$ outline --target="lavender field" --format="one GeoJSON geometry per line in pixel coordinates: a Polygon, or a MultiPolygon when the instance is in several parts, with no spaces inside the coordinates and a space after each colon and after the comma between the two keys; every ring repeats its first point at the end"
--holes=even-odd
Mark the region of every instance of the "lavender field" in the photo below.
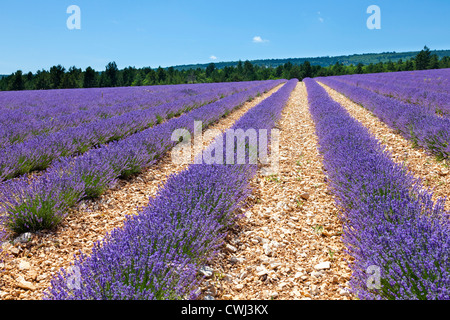
{"type": "Polygon", "coordinates": [[[0,274],[0,299],[33,299],[62,300],[284,299],[450,300],[450,233],[449,208],[445,198],[450,190],[449,160],[450,154],[450,69],[337,76],[297,79],[112,88],[0,92],[0,208],[3,270],[0,274]],[[170,154],[182,141],[172,138],[175,131],[181,129],[194,138],[199,120],[202,124],[200,132],[215,128],[215,138],[204,142],[203,153],[210,156],[182,166],[170,162],[170,154]],[[267,165],[261,160],[250,164],[251,138],[244,141],[247,163],[237,162],[238,143],[229,148],[225,138],[238,129],[245,131],[280,132],[280,139],[256,137],[258,152],[279,159],[279,171],[262,174],[267,165]]]}

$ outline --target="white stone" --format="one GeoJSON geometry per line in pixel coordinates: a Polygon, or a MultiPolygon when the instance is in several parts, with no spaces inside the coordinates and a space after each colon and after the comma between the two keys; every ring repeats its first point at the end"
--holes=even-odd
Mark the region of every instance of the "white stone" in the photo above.
{"type": "Polygon", "coordinates": [[[202,266],[199,270],[199,272],[205,276],[207,278],[211,278],[213,276],[214,270],[208,266],[202,266]]]}
{"type": "Polygon", "coordinates": [[[348,290],[349,289],[343,288],[341,290],[340,288],[339,294],[342,296],[349,296],[350,294],[348,290]]]}
{"type": "Polygon", "coordinates": [[[321,277],[322,275],[322,273],[317,271],[313,271],[311,274],[311,276],[313,276],[317,278],[321,277]]]}
{"type": "Polygon", "coordinates": [[[18,287],[22,288],[22,289],[34,291],[36,288],[32,283],[25,280],[24,280],[23,276],[19,276],[17,279],[17,283],[18,287]]]}
{"type": "Polygon", "coordinates": [[[278,292],[274,291],[272,292],[271,292],[270,296],[273,298],[277,298],[278,296],[278,292]]]}
{"type": "Polygon", "coordinates": [[[236,287],[237,290],[241,290],[245,287],[244,286],[243,284],[240,284],[236,285],[236,287]]]}
{"type": "Polygon", "coordinates": [[[270,245],[266,243],[266,244],[263,245],[263,248],[265,255],[270,256],[272,255],[272,249],[270,245]]]}
{"type": "Polygon", "coordinates": [[[19,270],[29,270],[30,268],[31,267],[29,262],[27,261],[21,260],[18,267],[19,267],[19,270]]]}
{"type": "Polygon", "coordinates": [[[226,244],[225,248],[227,251],[235,253],[237,250],[237,248],[229,244],[226,244]]]}
{"type": "Polygon", "coordinates": [[[317,286],[315,285],[311,285],[310,291],[312,295],[317,295],[319,292],[319,290],[317,286]]]}
{"type": "Polygon", "coordinates": [[[331,265],[332,264],[328,261],[324,262],[322,262],[314,266],[314,269],[319,270],[330,269],[331,265]]]}

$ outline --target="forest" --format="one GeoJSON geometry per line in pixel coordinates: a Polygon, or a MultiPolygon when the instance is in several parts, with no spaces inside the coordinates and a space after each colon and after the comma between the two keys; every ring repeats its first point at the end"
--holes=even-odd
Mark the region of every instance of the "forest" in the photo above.
{"type": "Polygon", "coordinates": [[[115,62],[111,62],[106,65],[105,70],[98,71],[88,66],[85,70],[72,66],[67,70],[61,65],[52,66],[49,70],[40,70],[35,73],[29,72],[25,74],[20,70],[8,76],[0,78],[0,91],[37,90],[77,88],[112,87],[142,86],[174,84],[220,82],[232,82],[277,79],[290,79],[295,78],[301,80],[307,77],[331,76],[336,75],[373,73],[450,68],[450,56],[440,56],[426,47],[409,59],[365,64],[360,62],[356,65],[352,63],[348,64],[337,60],[333,65],[325,66],[314,64],[307,60],[300,64],[296,64],[289,61],[277,66],[260,65],[249,61],[240,61],[235,65],[231,65],[220,68],[214,63],[208,64],[205,68],[185,69],[173,67],[165,68],[160,67],[156,68],[147,67],[139,68],[129,66],[120,70],[115,62]]]}

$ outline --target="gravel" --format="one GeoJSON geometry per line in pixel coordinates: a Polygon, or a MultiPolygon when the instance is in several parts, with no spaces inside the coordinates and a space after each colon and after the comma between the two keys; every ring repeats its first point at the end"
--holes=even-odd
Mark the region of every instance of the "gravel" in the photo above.
{"type": "MultiPolygon", "coordinates": [[[[423,148],[413,148],[412,143],[407,140],[397,132],[389,127],[376,117],[368,110],[353,102],[338,92],[319,82],[333,99],[341,104],[353,118],[357,120],[369,130],[378,140],[384,144],[391,153],[393,161],[400,163],[404,163],[409,170],[418,178],[423,179],[423,185],[434,190],[433,199],[435,200],[439,197],[447,197],[450,193],[450,176],[448,167],[450,163],[437,161],[434,157],[429,155],[423,148]]],[[[446,201],[446,209],[450,211],[450,202],[446,201]]]]}
{"type": "Polygon", "coordinates": [[[280,142],[280,169],[277,177],[268,177],[260,174],[251,182],[254,191],[243,211],[243,217],[231,231],[227,238],[228,243],[239,241],[242,245],[238,246],[236,252],[231,253],[226,250],[219,252],[212,265],[218,273],[232,275],[232,281],[225,281],[217,276],[217,299],[227,300],[236,299],[242,300],[263,299],[292,300],[318,299],[329,300],[352,300],[351,295],[340,295],[339,291],[350,278],[350,271],[345,260],[344,247],[339,237],[342,230],[332,196],[327,192],[321,160],[317,151],[317,143],[314,124],[311,119],[308,109],[306,90],[303,83],[299,83],[293,92],[283,112],[283,116],[277,127],[281,129],[280,142]],[[331,261],[330,268],[320,271],[320,277],[310,276],[315,270],[314,266],[325,261],[331,261]],[[246,258],[238,264],[229,262],[231,256],[246,258]],[[322,226],[322,234],[313,228],[318,225],[322,226]],[[245,277],[235,282],[239,275],[244,273],[245,277]],[[333,253],[332,262],[329,253],[331,249],[333,253]]]}
{"type": "MultiPolygon", "coordinates": [[[[149,168],[139,175],[129,180],[120,180],[116,186],[94,201],[84,201],[70,211],[67,217],[55,231],[45,231],[24,236],[25,243],[17,240],[15,244],[5,243],[3,252],[0,253],[0,260],[5,265],[0,275],[0,285],[3,300],[37,300],[42,299],[42,294],[49,286],[53,275],[61,268],[68,268],[73,260],[74,256],[82,252],[89,255],[94,243],[102,239],[112,229],[122,227],[125,219],[129,216],[137,213],[137,208],[147,205],[149,197],[155,196],[159,188],[163,186],[169,176],[187,168],[187,165],[176,165],[172,163],[170,152],[155,165],[149,168]],[[20,261],[29,263],[29,269],[19,269],[20,261]]],[[[246,103],[209,128],[223,131],[228,128],[247,111],[279,89],[281,84],[268,92],[246,103]]],[[[205,148],[212,140],[204,139],[205,148]]],[[[18,236],[10,235],[12,240],[18,236]]]]}

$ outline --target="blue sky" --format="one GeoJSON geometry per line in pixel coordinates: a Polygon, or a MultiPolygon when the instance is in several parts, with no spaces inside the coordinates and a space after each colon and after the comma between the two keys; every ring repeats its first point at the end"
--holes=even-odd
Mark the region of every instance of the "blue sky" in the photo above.
{"type": "Polygon", "coordinates": [[[185,1],[166,0],[162,1],[142,0],[117,1],[95,0],[16,0],[12,1],[0,0],[0,74],[9,74],[19,69],[25,72],[49,68],[54,65],[60,64],[67,68],[74,65],[83,69],[90,66],[97,70],[103,70],[108,62],[115,61],[120,69],[128,66],[151,67],[238,60],[327,56],[388,51],[417,51],[426,45],[432,49],[450,49],[450,0],[417,1],[413,0],[347,0],[343,1],[331,0],[290,1],[248,0],[210,1],[193,0],[185,1]],[[369,5],[378,5],[381,10],[381,30],[369,30],[365,24],[370,15],[366,11],[369,5]],[[70,15],[66,11],[70,5],[78,5],[81,11],[81,30],[68,30],[66,23],[70,15]]]}

